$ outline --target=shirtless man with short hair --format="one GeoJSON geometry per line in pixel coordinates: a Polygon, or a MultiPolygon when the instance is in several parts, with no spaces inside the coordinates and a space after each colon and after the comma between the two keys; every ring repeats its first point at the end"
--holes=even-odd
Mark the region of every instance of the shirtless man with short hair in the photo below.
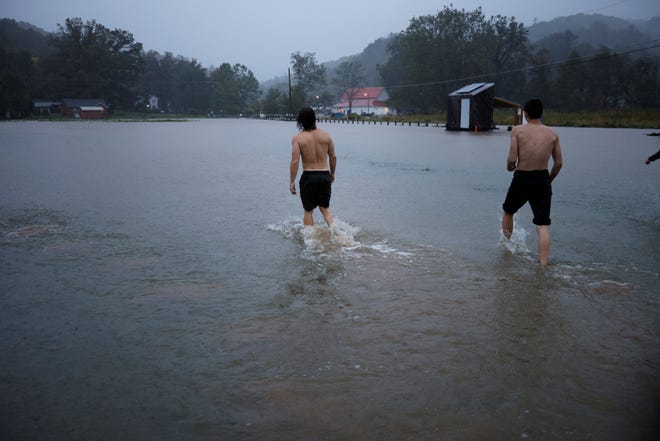
{"type": "Polygon", "coordinates": [[[300,158],[302,158],[303,172],[299,182],[301,198],[304,210],[304,225],[313,225],[313,210],[318,206],[328,227],[332,227],[333,215],[328,207],[331,195],[331,185],[334,181],[334,177],[336,166],[336,158],[333,141],[329,134],[323,130],[316,127],[316,117],[313,109],[307,107],[300,110],[297,120],[298,127],[301,131],[292,138],[292,156],[290,166],[290,191],[294,196],[296,192],[295,181],[299,166],[300,158]]]}
{"type": "Polygon", "coordinates": [[[524,109],[527,124],[515,126],[512,130],[510,148],[507,161],[507,169],[514,172],[514,176],[506,196],[503,206],[502,231],[508,240],[513,232],[514,223],[513,215],[528,201],[534,215],[533,222],[537,228],[539,260],[542,266],[547,266],[550,249],[550,213],[552,190],[551,183],[558,174],[562,166],[562,155],[559,138],[554,130],[544,125],[541,121],[543,110],[542,102],[537,99],[532,99],[525,104],[524,109]],[[551,156],[553,160],[553,167],[548,173],[548,163],[551,156]]]}

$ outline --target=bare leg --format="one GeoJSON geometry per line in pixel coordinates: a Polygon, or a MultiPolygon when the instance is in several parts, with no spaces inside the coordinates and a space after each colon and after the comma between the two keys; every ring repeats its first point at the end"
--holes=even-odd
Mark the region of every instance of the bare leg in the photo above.
{"type": "Polygon", "coordinates": [[[514,228],[514,217],[513,215],[506,212],[503,212],[502,221],[502,231],[504,235],[507,239],[510,239],[514,228]]]}
{"type": "Polygon", "coordinates": [[[304,225],[309,226],[315,225],[314,224],[313,215],[313,211],[306,211],[305,210],[303,222],[304,220],[304,225]]]}
{"type": "Polygon", "coordinates": [[[547,266],[550,249],[550,233],[549,226],[544,225],[542,226],[537,226],[538,242],[539,261],[542,266],[547,266]]]}
{"type": "Polygon", "coordinates": [[[333,220],[334,218],[332,213],[329,208],[330,207],[319,207],[320,210],[328,227],[331,228],[332,226],[333,220]]]}

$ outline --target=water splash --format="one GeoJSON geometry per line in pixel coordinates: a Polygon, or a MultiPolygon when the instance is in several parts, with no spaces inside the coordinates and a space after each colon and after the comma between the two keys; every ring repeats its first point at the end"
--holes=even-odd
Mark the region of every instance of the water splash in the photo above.
{"type": "MultiPolygon", "coordinates": [[[[499,244],[503,245],[507,250],[513,254],[526,256],[530,254],[530,251],[525,242],[528,232],[520,223],[516,221],[516,217],[514,214],[514,228],[511,236],[508,240],[500,230],[500,235],[499,244]]],[[[500,216],[500,226],[501,224],[501,214],[500,216]]]]}
{"type": "Polygon", "coordinates": [[[347,249],[354,249],[360,246],[360,243],[356,241],[354,237],[359,229],[339,220],[335,220],[332,227],[328,229],[325,225],[303,226],[301,232],[306,251],[314,253],[325,253],[347,249]]]}
{"type": "Polygon", "coordinates": [[[401,256],[411,256],[412,252],[402,251],[392,247],[384,240],[371,233],[363,231],[358,227],[335,217],[332,227],[328,228],[325,224],[318,224],[311,226],[304,226],[299,218],[286,220],[266,227],[270,230],[278,232],[289,239],[300,241],[303,246],[303,255],[312,256],[335,254],[341,254],[368,253],[375,252],[379,254],[393,254],[401,256]]]}

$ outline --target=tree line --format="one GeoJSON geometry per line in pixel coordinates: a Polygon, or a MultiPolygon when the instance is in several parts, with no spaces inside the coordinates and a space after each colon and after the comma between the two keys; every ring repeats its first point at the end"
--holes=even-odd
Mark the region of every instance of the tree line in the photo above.
{"type": "MultiPolygon", "coordinates": [[[[315,53],[291,53],[289,83],[261,92],[259,83],[246,65],[223,63],[217,68],[205,68],[193,59],[145,50],[128,31],[107,28],[94,20],[84,22],[79,18],[70,18],[47,38],[47,50],[37,44],[27,49],[7,44],[6,26],[0,26],[0,115],[28,115],[34,99],[58,100],[64,98],[104,98],[112,110],[149,111],[149,96],[158,96],[161,112],[224,116],[259,113],[286,114],[302,106],[330,107],[345,91],[350,105],[352,93],[367,85],[365,72],[373,69],[353,57],[341,63],[329,73],[324,65],[317,62],[315,53]]],[[[387,47],[387,60],[376,66],[381,82],[390,95],[389,105],[401,112],[424,114],[446,111],[448,93],[472,82],[494,82],[497,96],[520,102],[537,95],[553,110],[595,110],[626,107],[644,108],[660,107],[659,59],[646,49],[659,46],[657,40],[625,52],[602,47],[594,53],[580,53],[580,49],[573,49],[567,58],[555,59],[556,48],[573,46],[575,36],[568,31],[550,38],[555,49],[530,44],[527,29],[513,17],[486,17],[480,7],[470,12],[446,6],[435,14],[413,18],[406,29],[392,37],[387,47]]]]}
{"type": "MultiPolygon", "coordinates": [[[[660,94],[659,59],[646,50],[660,46],[658,39],[626,52],[615,52],[603,46],[594,54],[584,55],[573,49],[565,60],[554,61],[548,48],[532,46],[529,41],[526,28],[512,17],[495,16],[487,18],[480,8],[470,12],[446,7],[436,14],[412,19],[408,28],[395,36],[388,48],[390,59],[380,67],[383,84],[389,91],[391,106],[408,113],[432,113],[446,110],[447,94],[466,84],[474,82],[494,82],[496,94],[501,97],[521,102],[532,96],[541,97],[548,107],[557,110],[596,110],[627,107],[645,108],[660,107],[660,94]]],[[[576,37],[571,32],[551,36],[557,45],[571,46],[576,37]]]]}
{"type": "Polygon", "coordinates": [[[168,52],[162,55],[154,51],[144,52],[141,43],[135,41],[131,32],[118,29],[111,30],[94,20],[84,22],[79,18],[70,18],[53,33],[48,36],[49,51],[38,56],[27,50],[10,51],[0,44],[0,116],[5,117],[8,113],[13,117],[29,115],[34,99],[57,101],[66,98],[103,98],[112,110],[149,112],[149,96],[158,96],[160,109],[175,113],[234,115],[253,111],[259,95],[259,82],[245,65],[224,63],[213,69],[206,69],[196,60],[174,55],[168,52]]]}

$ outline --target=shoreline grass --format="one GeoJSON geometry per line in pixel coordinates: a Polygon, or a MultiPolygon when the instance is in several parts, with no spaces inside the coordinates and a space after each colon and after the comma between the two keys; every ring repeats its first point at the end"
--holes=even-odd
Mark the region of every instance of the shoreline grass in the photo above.
{"type": "MultiPolygon", "coordinates": [[[[616,109],[618,110],[561,112],[552,110],[545,110],[542,121],[547,125],[557,127],[624,128],[651,129],[660,130],[660,109],[616,109]]],[[[403,115],[380,117],[366,117],[357,116],[357,121],[368,121],[413,124],[445,125],[447,117],[446,113],[429,115],[403,115]]],[[[493,119],[496,126],[512,126],[514,122],[514,114],[512,109],[494,109],[493,119]]]]}
{"type": "MultiPolygon", "coordinates": [[[[543,121],[546,125],[557,127],[610,128],[627,128],[660,130],[660,109],[622,109],[599,111],[586,111],[564,112],[549,109],[544,112],[543,121]]],[[[359,122],[394,123],[400,124],[445,126],[447,113],[438,113],[427,115],[407,115],[367,117],[359,116],[351,116],[351,120],[359,122]]],[[[113,122],[186,122],[197,119],[209,119],[207,115],[151,114],[127,113],[117,113],[102,121],[113,122]]],[[[513,126],[513,111],[509,109],[494,109],[493,119],[496,126],[513,126]]],[[[51,121],[55,122],[64,121],[69,122],[82,120],[53,115],[48,116],[34,116],[25,119],[32,121],[51,121]]],[[[324,118],[322,119],[345,120],[347,118],[324,118]]]]}

